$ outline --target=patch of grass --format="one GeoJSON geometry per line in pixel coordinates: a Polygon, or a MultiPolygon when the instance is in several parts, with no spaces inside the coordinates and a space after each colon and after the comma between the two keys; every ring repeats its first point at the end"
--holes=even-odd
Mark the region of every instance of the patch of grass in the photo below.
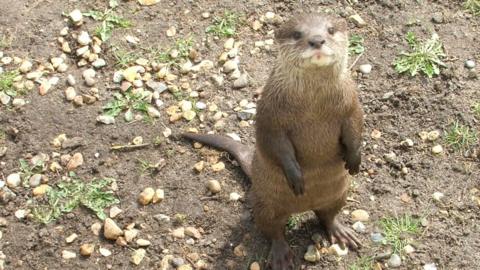
{"type": "Polygon", "coordinates": [[[17,92],[14,88],[13,86],[14,84],[14,80],[19,74],[20,73],[16,70],[12,70],[14,71],[6,71],[1,74],[0,75],[0,92],[3,92],[8,95],[12,97],[16,97],[18,93],[17,92]]]}
{"type": "Polygon", "coordinates": [[[403,73],[408,72],[412,77],[421,72],[431,78],[435,75],[440,75],[440,68],[446,66],[441,60],[447,55],[444,53],[443,46],[437,34],[434,33],[431,38],[423,42],[418,41],[413,32],[407,32],[406,39],[410,47],[410,52],[401,52],[399,56],[394,62],[395,70],[399,73],[403,73]]]}
{"type": "Polygon", "coordinates": [[[29,180],[32,175],[40,173],[44,170],[45,166],[44,161],[43,163],[40,159],[39,162],[35,164],[31,164],[27,161],[23,159],[19,160],[20,165],[20,169],[22,178],[22,182],[23,186],[28,187],[29,185],[29,180]]]}
{"type": "Polygon", "coordinates": [[[136,61],[139,57],[136,52],[132,51],[128,51],[121,49],[116,49],[113,51],[113,55],[115,59],[115,66],[121,68],[126,68],[136,61]]]}
{"type": "Polygon", "coordinates": [[[448,145],[456,149],[464,149],[475,144],[478,140],[476,132],[472,130],[467,126],[461,124],[457,121],[454,121],[447,132],[445,139],[448,145]]]}
{"type": "Polygon", "coordinates": [[[372,257],[366,256],[365,256],[358,258],[353,264],[348,266],[348,270],[369,270],[373,269],[373,263],[374,261],[372,257]]]}
{"type": "Polygon", "coordinates": [[[82,14],[85,16],[90,17],[95,20],[100,22],[100,25],[95,28],[95,34],[103,41],[107,41],[111,37],[112,33],[115,28],[127,28],[133,25],[130,21],[119,16],[114,12],[114,8],[119,5],[116,2],[116,6],[114,0],[113,7],[105,10],[106,11],[91,10],[82,14]]]}
{"type": "Polygon", "coordinates": [[[390,245],[393,249],[393,253],[401,254],[405,246],[409,244],[410,242],[409,238],[419,233],[420,231],[420,220],[412,217],[408,215],[405,215],[401,217],[389,218],[385,218],[380,221],[380,224],[383,230],[385,236],[386,244],[390,245]]]}
{"type": "Polygon", "coordinates": [[[348,49],[349,54],[352,55],[356,54],[357,55],[362,53],[365,51],[364,42],[364,38],[361,36],[356,34],[352,34],[349,38],[349,42],[348,49]]]}
{"type": "Polygon", "coordinates": [[[65,181],[60,182],[54,187],[47,191],[46,196],[46,203],[36,206],[32,209],[32,213],[35,219],[40,222],[46,224],[58,219],[62,214],[71,212],[79,206],[83,206],[93,211],[99,219],[104,220],[106,216],[104,209],[114,204],[119,203],[119,200],[114,196],[112,191],[106,189],[114,180],[110,178],[104,178],[102,179],[93,179],[91,182],[87,183],[80,179],[75,179],[69,182],[65,181]]]}
{"type": "Polygon", "coordinates": [[[146,160],[141,159],[137,158],[137,160],[140,165],[140,170],[142,175],[148,172],[148,173],[153,174],[158,173],[159,169],[162,167],[162,162],[153,163],[146,160]]]}
{"type": "Polygon", "coordinates": [[[0,49],[4,49],[10,47],[13,41],[13,36],[5,33],[6,34],[0,34],[0,49]]]}
{"type": "Polygon", "coordinates": [[[142,113],[147,116],[148,107],[150,106],[146,100],[147,96],[143,93],[133,93],[130,89],[123,94],[118,92],[114,93],[114,99],[108,102],[103,108],[104,114],[109,115],[114,117],[118,116],[121,112],[125,111],[125,118],[127,122],[133,121],[133,111],[138,111],[142,113]]]}
{"type": "Polygon", "coordinates": [[[464,2],[464,8],[470,12],[474,15],[476,16],[480,16],[480,0],[468,0],[464,2]]]}
{"type": "Polygon", "coordinates": [[[290,216],[287,222],[286,226],[288,230],[292,230],[296,228],[298,228],[297,227],[301,220],[301,216],[299,215],[294,215],[290,216]]]}
{"type": "Polygon", "coordinates": [[[235,35],[237,24],[238,24],[240,20],[239,21],[240,15],[230,11],[225,11],[222,17],[215,17],[212,25],[208,26],[206,29],[206,33],[208,33],[221,37],[231,37],[235,35]]]}
{"type": "Polygon", "coordinates": [[[472,107],[472,110],[475,116],[476,117],[480,119],[480,102],[476,102],[472,107]]]}
{"type": "Polygon", "coordinates": [[[173,46],[165,50],[157,47],[144,48],[149,59],[153,59],[155,61],[159,63],[163,63],[169,65],[174,65],[178,64],[180,60],[183,60],[188,58],[191,50],[194,44],[194,41],[192,37],[185,38],[181,38],[176,40],[173,46]],[[175,50],[178,56],[174,58],[171,55],[175,50]]]}

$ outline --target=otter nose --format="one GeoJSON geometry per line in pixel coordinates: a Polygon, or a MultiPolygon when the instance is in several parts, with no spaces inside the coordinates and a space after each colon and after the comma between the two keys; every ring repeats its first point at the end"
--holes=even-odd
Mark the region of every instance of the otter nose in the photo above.
{"type": "Polygon", "coordinates": [[[319,36],[313,36],[308,42],[309,46],[313,48],[319,49],[325,43],[325,39],[323,37],[319,36]]]}

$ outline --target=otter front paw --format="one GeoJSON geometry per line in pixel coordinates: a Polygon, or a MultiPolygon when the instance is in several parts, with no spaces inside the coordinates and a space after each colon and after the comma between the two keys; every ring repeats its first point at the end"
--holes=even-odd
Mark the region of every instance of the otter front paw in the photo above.
{"type": "Polygon", "coordinates": [[[344,159],[345,161],[345,167],[349,172],[350,175],[355,175],[359,173],[361,160],[361,156],[360,151],[358,151],[355,153],[347,154],[344,159]]]}
{"type": "Polygon", "coordinates": [[[288,183],[290,188],[291,188],[295,195],[298,196],[304,194],[304,182],[303,175],[300,168],[298,164],[296,164],[292,163],[292,166],[290,166],[284,169],[284,172],[288,183]]]}

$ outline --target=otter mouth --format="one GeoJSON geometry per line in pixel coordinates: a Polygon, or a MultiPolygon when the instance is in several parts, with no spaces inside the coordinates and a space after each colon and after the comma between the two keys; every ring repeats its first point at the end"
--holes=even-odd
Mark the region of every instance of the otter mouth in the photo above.
{"type": "Polygon", "coordinates": [[[322,48],[320,49],[310,50],[310,49],[306,51],[303,55],[307,62],[308,63],[318,67],[323,67],[332,65],[335,61],[335,55],[333,51],[333,50],[326,46],[322,46],[322,48]]]}

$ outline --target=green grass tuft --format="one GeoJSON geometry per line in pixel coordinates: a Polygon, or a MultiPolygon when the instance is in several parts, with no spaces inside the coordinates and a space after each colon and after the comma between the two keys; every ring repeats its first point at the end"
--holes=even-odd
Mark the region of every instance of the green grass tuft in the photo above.
{"type": "Polygon", "coordinates": [[[348,266],[348,270],[369,270],[373,269],[373,258],[368,256],[363,256],[359,258],[353,264],[348,266]]]}
{"type": "Polygon", "coordinates": [[[464,2],[464,8],[470,12],[474,15],[476,16],[480,16],[480,0],[468,0],[464,2]]]}
{"type": "Polygon", "coordinates": [[[149,105],[146,100],[147,96],[141,93],[133,93],[130,89],[124,93],[114,93],[114,98],[106,104],[103,108],[104,114],[115,117],[119,115],[120,113],[125,111],[125,119],[129,122],[133,120],[133,111],[137,111],[141,112],[146,116],[148,116],[147,112],[149,105]]]}
{"type": "Polygon", "coordinates": [[[440,75],[440,68],[446,66],[441,60],[446,56],[443,49],[443,46],[437,34],[433,34],[431,38],[423,42],[419,42],[411,31],[406,34],[406,39],[410,47],[410,52],[401,52],[399,56],[394,62],[395,70],[399,73],[409,72],[410,76],[414,76],[421,72],[431,78],[435,75],[440,75]]]}
{"type": "Polygon", "coordinates": [[[225,11],[222,17],[218,18],[218,17],[214,18],[213,24],[207,27],[206,29],[206,33],[208,33],[221,37],[231,37],[235,35],[236,33],[237,24],[239,23],[239,15],[233,12],[227,11],[225,11]]]}
{"type": "Polygon", "coordinates": [[[480,118],[480,102],[477,102],[472,106],[472,110],[474,114],[474,116],[478,118],[479,120],[480,118]]]}
{"type": "Polygon", "coordinates": [[[127,28],[132,26],[132,23],[130,21],[119,16],[114,12],[115,3],[113,3],[113,8],[107,9],[105,11],[91,10],[83,14],[84,16],[89,17],[95,20],[100,22],[100,25],[95,28],[95,33],[101,40],[105,42],[111,37],[112,33],[115,28],[127,28]]]}
{"type": "Polygon", "coordinates": [[[464,149],[469,147],[475,144],[478,140],[476,132],[472,130],[467,126],[461,124],[457,121],[454,121],[447,132],[445,140],[446,140],[447,144],[457,150],[460,149],[464,149]]]}
{"type": "Polygon", "coordinates": [[[364,38],[361,36],[356,34],[352,34],[349,38],[349,42],[348,49],[349,55],[353,55],[355,54],[357,55],[362,53],[365,51],[364,42],[364,38]]]}
{"type": "Polygon", "coordinates": [[[14,71],[7,71],[0,74],[0,92],[3,92],[8,95],[12,97],[16,97],[18,93],[17,92],[14,88],[13,86],[14,84],[14,80],[19,74],[20,73],[16,70],[12,70],[14,71]]]}
{"type": "Polygon", "coordinates": [[[87,183],[80,179],[75,179],[69,182],[65,181],[58,183],[57,186],[49,189],[46,194],[46,203],[37,205],[32,209],[32,213],[35,219],[40,222],[46,224],[58,219],[62,214],[71,212],[79,206],[83,206],[93,211],[99,219],[104,220],[106,216],[104,209],[114,204],[120,203],[111,190],[105,190],[107,186],[111,184],[114,180],[110,178],[105,178],[103,179],[95,179],[88,183],[87,183]]]}
{"type": "Polygon", "coordinates": [[[405,215],[401,217],[389,218],[385,218],[380,221],[380,224],[383,230],[385,237],[386,244],[390,245],[393,249],[393,253],[402,254],[404,247],[410,243],[409,238],[419,233],[420,231],[420,220],[412,217],[408,215],[405,215]]]}
{"type": "Polygon", "coordinates": [[[286,226],[288,230],[292,230],[296,228],[301,221],[301,216],[299,215],[294,215],[290,216],[287,222],[286,226]]]}

